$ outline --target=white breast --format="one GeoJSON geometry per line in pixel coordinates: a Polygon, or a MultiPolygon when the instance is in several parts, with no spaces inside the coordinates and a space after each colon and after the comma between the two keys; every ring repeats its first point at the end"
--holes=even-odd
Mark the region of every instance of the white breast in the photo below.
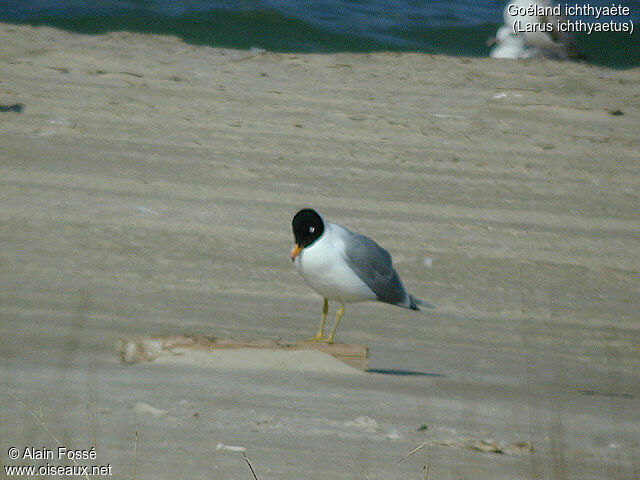
{"type": "Polygon", "coordinates": [[[312,245],[304,249],[294,260],[294,265],[304,279],[314,290],[325,298],[343,303],[351,303],[377,299],[373,292],[346,263],[345,244],[345,230],[336,225],[326,222],[324,234],[312,245]]]}

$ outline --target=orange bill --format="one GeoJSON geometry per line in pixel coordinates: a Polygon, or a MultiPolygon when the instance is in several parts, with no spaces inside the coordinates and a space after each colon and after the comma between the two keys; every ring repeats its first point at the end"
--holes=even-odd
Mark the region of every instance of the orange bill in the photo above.
{"type": "Polygon", "coordinates": [[[301,253],[302,249],[298,244],[295,244],[295,245],[291,254],[291,257],[292,261],[301,253]]]}

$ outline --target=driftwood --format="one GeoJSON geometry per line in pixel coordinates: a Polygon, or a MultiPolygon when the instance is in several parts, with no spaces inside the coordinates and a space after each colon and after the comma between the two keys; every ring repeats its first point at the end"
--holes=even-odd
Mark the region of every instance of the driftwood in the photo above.
{"type": "Polygon", "coordinates": [[[138,337],[122,339],[118,342],[117,351],[122,361],[128,364],[151,361],[163,355],[177,354],[181,350],[191,350],[206,351],[230,349],[244,349],[307,350],[322,351],[360,370],[366,370],[368,365],[368,348],[364,346],[338,343],[329,344],[312,341],[284,342],[277,340],[243,340],[223,339],[207,336],[168,335],[166,336],[158,336],[138,337]]]}

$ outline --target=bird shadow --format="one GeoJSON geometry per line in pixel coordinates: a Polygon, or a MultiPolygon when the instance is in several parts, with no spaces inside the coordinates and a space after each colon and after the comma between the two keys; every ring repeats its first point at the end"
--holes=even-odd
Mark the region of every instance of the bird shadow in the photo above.
{"type": "Polygon", "coordinates": [[[369,373],[388,375],[399,376],[419,376],[423,377],[444,378],[446,375],[437,373],[429,372],[425,372],[407,369],[383,368],[370,368],[365,371],[369,373]]]}
{"type": "Polygon", "coordinates": [[[604,392],[600,392],[591,390],[580,390],[580,394],[587,396],[598,396],[615,398],[619,398],[632,399],[637,398],[633,395],[628,393],[604,392]]]}

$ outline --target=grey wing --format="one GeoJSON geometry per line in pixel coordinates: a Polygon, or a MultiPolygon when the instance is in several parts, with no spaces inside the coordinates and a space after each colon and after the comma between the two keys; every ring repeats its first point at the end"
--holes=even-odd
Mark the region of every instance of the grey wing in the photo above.
{"type": "Polygon", "coordinates": [[[376,295],[380,301],[412,309],[416,309],[415,303],[410,298],[392,265],[391,256],[388,251],[381,247],[369,237],[355,233],[345,229],[348,233],[345,248],[347,263],[376,295]]]}
{"type": "Polygon", "coordinates": [[[547,31],[553,43],[561,49],[550,53],[553,53],[561,58],[578,59],[586,60],[586,57],[582,53],[575,42],[575,41],[571,32],[560,30],[559,24],[567,24],[569,20],[566,16],[562,15],[559,17],[555,16],[550,18],[544,15],[540,17],[540,22],[547,25],[547,31]]]}

